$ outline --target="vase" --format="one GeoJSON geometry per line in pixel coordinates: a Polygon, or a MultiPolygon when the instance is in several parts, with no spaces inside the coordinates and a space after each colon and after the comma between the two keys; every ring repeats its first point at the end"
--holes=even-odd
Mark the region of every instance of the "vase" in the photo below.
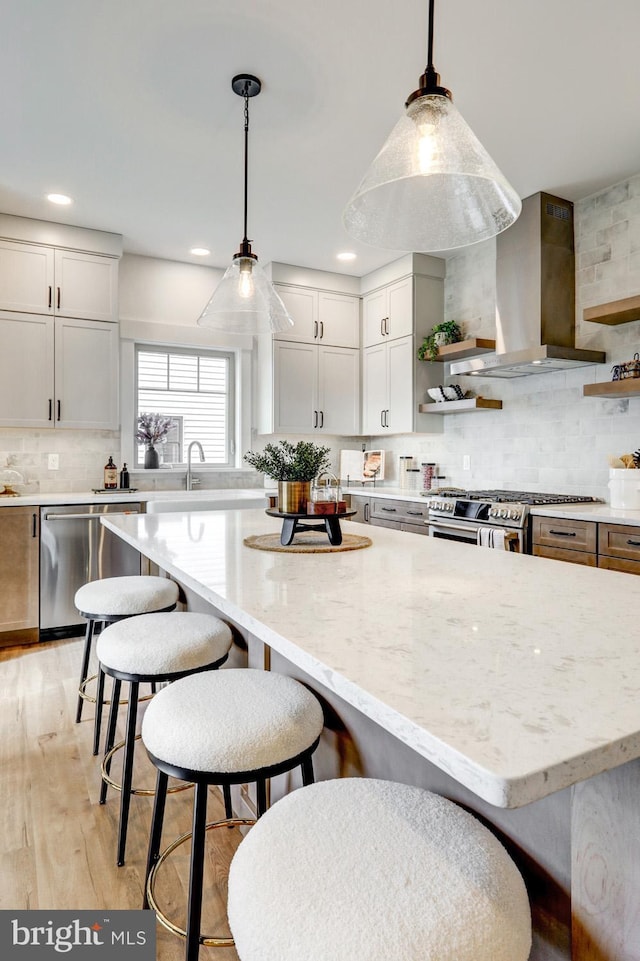
{"type": "Polygon", "coordinates": [[[145,450],[144,465],[144,469],[157,469],[159,466],[159,456],[158,452],[153,445],[149,445],[145,450]]]}
{"type": "Polygon", "coordinates": [[[307,502],[311,500],[311,481],[278,481],[278,508],[280,512],[286,513],[307,514],[307,502]]]}

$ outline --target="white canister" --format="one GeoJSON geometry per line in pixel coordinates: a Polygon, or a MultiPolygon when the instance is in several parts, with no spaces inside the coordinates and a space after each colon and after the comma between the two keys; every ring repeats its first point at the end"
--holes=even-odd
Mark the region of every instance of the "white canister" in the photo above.
{"type": "Polygon", "coordinates": [[[610,507],[618,509],[640,510],[640,470],[634,469],[627,469],[611,468],[609,472],[610,478],[608,485],[610,493],[610,507]]]}

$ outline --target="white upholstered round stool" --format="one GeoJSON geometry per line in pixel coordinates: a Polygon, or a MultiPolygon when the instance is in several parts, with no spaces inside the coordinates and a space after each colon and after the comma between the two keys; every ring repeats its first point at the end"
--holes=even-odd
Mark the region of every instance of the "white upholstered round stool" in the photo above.
{"type": "Polygon", "coordinates": [[[104,675],[99,671],[96,697],[89,696],[86,691],[87,681],[95,679],[88,676],[94,631],[97,624],[108,624],[133,616],[153,612],[174,610],[178,599],[178,585],[168,578],[156,576],[121,576],[90,581],[78,589],[75,595],[74,603],[81,616],[87,619],[76,714],[76,724],[81,720],[84,700],[96,701],[93,754],[98,754],[104,687],[104,675]]]}
{"type": "Polygon", "coordinates": [[[350,961],[360,958],[370,961],[527,961],[531,945],[531,920],[527,894],[519,871],[499,841],[479,821],[452,802],[422,789],[386,781],[357,778],[326,781],[295,791],[276,803],[241,842],[233,858],[229,875],[228,918],[240,961],[350,961]]]}
{"type": "Polygon", "coordinates": [[[186,937],[186,960],[197,961],[200,944],[223,947],[234,944],[231,938],[203,936],[200,932],[205,832],[210,828],[254,823],[250,820],[233,818],[226,799],[226,818],[206,825],[207,787],[213,784],[228,789],[231,784],[255,783],[257,787],[257,817],[261,817],[266,808],[266,779],[300,766],[304,785],[313,782],[312,754],[317,746],[323,726],[323,713],[319,701],[307,688],[291,677],[248,668],[189,676],[160,691],[147,707],[142,726],[142,738],[148,753],[158,770],[155,802],[149,849],[144,907],[152,907],[163,925],[176,934],[186,937]],[[170,922],[156,902],[154,890],[156,874],[164,861],[181,843],[192,838],[186,929],[182,929],[170,922]],[[177,839],[160,855],[160,845],[168,775],[195,783],[195,790],[192,831],[177,839]]]}
{"type": "Polygon", "coordinates": [[[132,789],[132,775],[136,734],[139,683],[173,681],[195,672],[215,670],[226,661],[233,640],[229,626],[216,616],[193,612],[173,612],[138,615],[111,624],[98,637],[96,649],[101,671],[114,678],[102,771],[100,803],[105,803],[108,784],[121,790],[117,862],[120,867],[124,864],[130,798],[132,793],[154,793],[132,789]],[[124,742],[114,746],[121,685],[123,680],[129,683],[126,731],[124,742]],[[122,782],[118,784],[110,777],[111,757],[120,747],[124,747],[122,782]]]}

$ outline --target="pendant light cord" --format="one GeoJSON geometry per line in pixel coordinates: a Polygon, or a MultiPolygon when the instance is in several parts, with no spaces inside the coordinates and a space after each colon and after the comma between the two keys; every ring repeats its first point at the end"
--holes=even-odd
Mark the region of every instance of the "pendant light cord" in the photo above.
{"type": "Polygon", "coordinates": [[[434,14],[435,0],[429,0],[429,14],[428,37],[428,55],[427,72],[430,68],[434,70],[433,57],[434,23],[434,14]]]}
{"type": "Polygon", "coordinates": [[[249,244],[247,233],[248,186],[248,144],[249,122],[249,83],[245,84],[244,101],[244,228],[243,249],[249,244]]]}

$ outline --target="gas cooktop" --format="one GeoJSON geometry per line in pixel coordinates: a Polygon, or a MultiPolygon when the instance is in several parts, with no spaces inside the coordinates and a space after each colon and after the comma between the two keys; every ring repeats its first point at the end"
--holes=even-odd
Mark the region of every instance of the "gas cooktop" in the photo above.
{"type": "Polygon", "coordinates": [[[460,500],[484,501],[495,503],[518,503],[530,505],[568,504],[577,503],[597,503],[601,500],[591,496],[556,494],[551,494],[536,492],[508,491],[504,490],[475,490],[469,491],[446,489],[432,492],[435,496],[460,500]]]}

